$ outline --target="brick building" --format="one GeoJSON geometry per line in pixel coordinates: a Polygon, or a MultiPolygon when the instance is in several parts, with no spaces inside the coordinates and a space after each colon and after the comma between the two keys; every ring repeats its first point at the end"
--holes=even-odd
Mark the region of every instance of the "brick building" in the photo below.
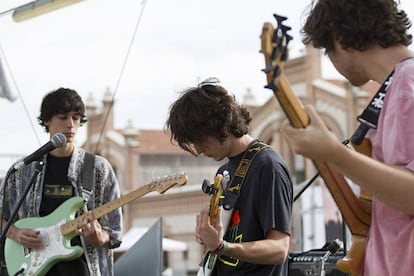
{"type": "MultiPolygon", "coordinates": [[[[123,129],[115,129],[113,124],[114,118],[111,93],[108,89],[105,93],[100,111],[92,97],[87,100],[88,117],[86,149],[104,156],[111,162],[120,180],[122,193],[125,194],[163,176],[185,172],[190,179],[186,185],[178,188],[174,187],[164,194],[150,193],[123,207],[125,219],[125,230],[134,227],[148,227],[162,216],[164,236],[170,238],[186,242],[188,246],[188,253],[172,252],[165,256],[169,265],[175,271],[197,271],[203,249],[194,240],[195,215],[210,199],[200,190],[203,179],[212,180],[219,163],[204,157],[195,157],[170,143],[169,134],[161,130],[138,130],[130,123],[123,129]]],[[[284,70],[292,89],[304,104],[314,105],[326,124],[340,140],[349,137],[357,126],[356,118],[365,106],[369,97],[368,92],[377,88],[373,84],[360,88],[354,87],[345,81],[323,79],[321,72],[321,56],[318,50],[308,48],[305,55],[287,61],[284,70]]],[[[309,193],[313,196],[306,195],[294,204],[294,214],[292,250],[298,251],[324,245],[320,243],[333,235],[334,227],[327,226],[340,224],[341,220],[339,212],[319,178],[309,193]],[[321,233],[320,226],[311,227],[315,220],[322,220],[322,236],[316,237],[316,233],[321,233]]],[[[273,146],[287,162],[292,173],[296,192],[300,190],[304,182],[316,173],[313,163],[299,156],[294,155],[280,135],[280,128],[286,117],[275,98],[271,97],[263,106],[250,105],[248,101],[253,92],[248,91],[244,102],[253,117],[250,134],[273,146]]]]}

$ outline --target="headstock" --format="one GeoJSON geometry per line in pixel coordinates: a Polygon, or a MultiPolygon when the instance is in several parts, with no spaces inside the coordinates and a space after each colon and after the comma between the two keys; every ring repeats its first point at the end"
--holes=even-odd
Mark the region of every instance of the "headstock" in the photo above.
{"type": "Polygon", "coordinates": [[[177,175],[170,176],[166,176],[162,178],[155,180],[150,184],[151,190],[152,191],[156,191],[162,194],[172,187],[177,185],[182,186],[186,184],[188,180],[188,176],[185,174],[175,174],[177,175]]]}
{"type": "Polygon", "coordinates": [[[293,39],[287,32],[292,28],[288,26],[282,24],[288,18],[275,14],[274,15],[277,25],[275,29],[271,23],[264,23],[262,30],[261,39],[261,51],[265,58],[265,69],[263,69],[267,76],[268,83],[265,87],[274,90],[278,89],[275,83],[275,79],[279,77],[280,74],[283,69],[283,63],[287,60],[288,56],[288,45],[289,41],[293,39]]]}
{"type": "Polygon", "coordinates": [[[217,214],[219,207],[220,199],[223,193],[223,179],[224,179],[222,174],[217,174],[215,177],[214,183],[210,184],[208,180],[204,180],[202,187],[203,192],[211,196],[210,201],[210,221],[213,225],[217,214]]]}
{"type": "Polygon", "coordinates": [[[280,105],[290,122],[293,126],[303,128],[309,124],[309,118],[306,113],[301,102],[296,96],[292,90],[285,75],[283,73],[283,66],[288,57],[288,44],[292,37],[286,33],[292,29],[282,23],[288,18],[274,14],[277,24],[275,29],[271,23],[264,23],[261,36],[261,51],[265,58],[265,69],[262,70],[266,73],[267,83],[265,87],[272,90],[280,105]]]}

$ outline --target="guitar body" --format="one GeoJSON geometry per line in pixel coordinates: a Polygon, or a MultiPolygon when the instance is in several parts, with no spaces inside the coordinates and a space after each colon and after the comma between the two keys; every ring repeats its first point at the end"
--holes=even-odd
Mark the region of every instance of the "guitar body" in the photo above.
{"type": "Polygon", "coordinates": [[[74,219],[77,212],[84,204],[82,197],[73,197],[66,201],[53,212],[49,215],[45,217],[35,217],[22,219],[16,222],[14,226],[21,229],[25,228],[38,230],[45,246],[43,248],[36,250],[25,248],[22,245],[11,239],[6,239],[5,246],[5,259],[8,272],[10,275],[14,275],[23,268],[24,271],[22,275],[40,276],[46,274],[51,267],[62,260],[72,260],[80,257],[83,253],[82,247],[78,246],[71,246],[70,241],[76,234],[74,233],[63,236],[60,231],[60,226],[70,220],[74,219]]]}
{"type": "Polygon", "coordinates": [[[337,261],[336,265],[339,270],[345,272],[349,273],[353,276],[359,276],[361,271],[363,259],[364,259],[364,253],[366,242],[366,236],[352,235],[352,246],[348,251],[345,257],[337,261]]]}

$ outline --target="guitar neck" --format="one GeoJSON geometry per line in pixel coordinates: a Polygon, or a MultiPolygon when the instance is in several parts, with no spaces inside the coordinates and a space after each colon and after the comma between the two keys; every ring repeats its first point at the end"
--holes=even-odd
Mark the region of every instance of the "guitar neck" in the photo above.
{"type": "Polygon", "coordinates": [[[290,122],[293,127],[298,128],[305,128],[309,123],[309,118],[307,114],[303,108],[303,106],[290,87],[286,77],[282,72],[276,80],[276,84],[275,84],[278,89],[277,91],[273,90],[275,96],[278,100],[281,106],[290,122]],[[283,93],[280,93],[279,90],[283,91],[283,93]]]}
{"type": "Polygon", "coordinates": [[[149,184],[144,186],[125,195],[115,200],[105,204],[89,212],[77,217],[74,219],[66,223],[61,226],[61,231],[62,235],[66,235],[76,231],[82,223],[84,219],[91,216],[92,213],[93,218],[97,219],[135,200],[136,199],[141,197],[151,191],[151,186],[156,184],[149,184]]]}
{"type": "Polygon", "coordinates": [[[67,235],[72,233],[79,229],[82,224],[84,219],[92,217],[95,219],[97,219],[141,197],[144,195],[153,191],[157,191],[161,194],[170,188],[176,185],[183,185],[187,183],[187,175],[180,175],[175,177],[166,177],[161,180],[153,182],[130,192],[125,195],[103,205],[98,207],[97,208],[79,216],[72,220],[63,224],[60,228],[62,235],[67,235]]]}
{"type": "Polygon", "coordinates": [[[213,226],[215,223],[218,210],[220,208],[219,203],[220,198],[223,192],[221,181],[222,181],[223,177],[220,173],[215,176],[215,180],[213,186],[213,187],[216,191],[214,195],[211,196],[210,201],[210,211],[209,209],[210,222],[213,226]]]}
{"type": "Polygon", "coordinates": [[[125,195],[113,201],[103,205],[91,211],[92,212],[95,219],[97,219],[103,216],[104,215],[109,213],[135,200],[152,191],[154,191],[154,188],[156,184],[149,184],[132,191],[125,195]]]}

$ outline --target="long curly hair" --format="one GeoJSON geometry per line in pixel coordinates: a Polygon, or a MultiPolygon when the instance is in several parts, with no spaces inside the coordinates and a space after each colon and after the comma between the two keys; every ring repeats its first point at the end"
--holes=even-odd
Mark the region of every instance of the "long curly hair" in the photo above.
{"type": "Polygon", "coordinates": [[[411,23],[406,13],[398,8],[399,3],[392,0],[318,0],[316,3],[313,1],[309,9],[309,13],[304,26],[301,31],[303,36],[302,41],[306,44],[311,44],[316,48],[324,48],[327,52],[334,51],[334,41],[337,40],[344,49],[352,48],[361,51],[367,50],[371,45],[379,45],[384,48],[399,44],[408,45],[412,43],[412,36],[406,32],[411,27],[411,23]]]}

